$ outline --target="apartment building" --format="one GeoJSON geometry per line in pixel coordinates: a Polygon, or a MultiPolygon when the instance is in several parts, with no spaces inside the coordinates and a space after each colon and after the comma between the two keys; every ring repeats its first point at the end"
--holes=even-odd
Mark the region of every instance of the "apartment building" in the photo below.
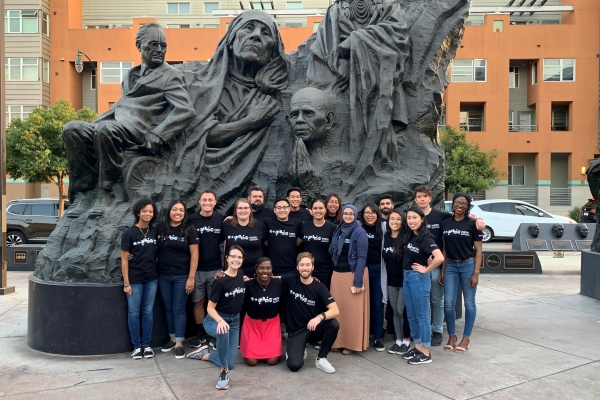
{"type": "MultiPolygon", "coordinates": [[[[489,198],[511,198],[529,201],[551,211],[562,213],[574,205],[582,205],[589,196],[583,171],[594,157],[598,157],[599,109],[600,0],[471,0],[471,13],[466,22],[464,39],[450,71],[451,83],[445,94],[445,111],[441,124],[467,129],[469,138],[486,150],[495,148],[501,152],[496,165],[504,174],[493,189],[477,196],[489,198]]],[[[134,44],[135,33],[141,24],[156,20],[165,28],[169,43],[167,62],[180,63],[194,60],[207,61],[235,15],[245,9],[264,9],[276,18],[287,52],[293,51],[316,30],[331,0],[274,1],[214,1],[70,0],[44,0],[36,7],[28,0],[7,0],[6,10],[38,10],[38,33],[7,33],[8,58],[38,59],[37,81],[10,81],[28,91],[8,91],[7,104],[17,106],[45,106],[61,98],[68,98],[76,107],[87,106],[103,113],[120,97],[120,82],[124,73],[141,59],[134,44]],[[17,56],[26,46],[9,42],[37,39],[37,55],[17,56]],[[45,75],[44,60],[50,59],[49,74],[45,75]],[[74,66],[79,58],[82,65],[80,73],[74,66]]],[[[24,116],[29,108],[14,108],[24,116]]],[[[25,30],[33,29],[31,21],[26,21],[25,30]]]]}

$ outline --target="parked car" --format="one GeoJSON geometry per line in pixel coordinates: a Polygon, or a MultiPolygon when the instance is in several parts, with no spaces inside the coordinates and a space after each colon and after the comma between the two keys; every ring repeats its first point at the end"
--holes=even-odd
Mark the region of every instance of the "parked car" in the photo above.
{"type": "Polygon", "coordinates": [[[496,199],[494,200],[482,200],[473,202],[470,212],[483,219],[486,223],[486,227],[483,231],[483,242],[488,242],[493,238],[514,238],[515,235],[521,223],[559,223],[568,224],[577,222],[570,218],[554,215],[543,210],[538,207],[522,201],[502,199],[496,199]]]}
{"type": "Polygon", "coordinates": [[[588,199],[588,202],[580,208],[579,223],[596,223],[596,200],[592,198],[593,199],[588,199]]]}
{"type": "MultiPolygon", "coordinates": [[[[58,198],[42,198],[38,199],[27,199],[13,200],[8,203],[6,211],[7,229],[7,245],[12,246],[34,242],[45,242],[56,226],[59,219],[59,202],[58,198]]],[[[65,199],[65,211],[68,206],[68,201],[65,199]]]]}

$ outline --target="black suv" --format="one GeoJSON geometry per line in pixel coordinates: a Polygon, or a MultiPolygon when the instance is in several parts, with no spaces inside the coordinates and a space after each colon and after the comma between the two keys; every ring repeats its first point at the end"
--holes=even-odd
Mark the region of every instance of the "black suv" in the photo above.
{"type": "MultiPolygon", "coordinates": [[[[56,226],[58,220],[59,202],[58,198],[43,198],[39,199],[27,199],[13,200],[8,202],[6,211],[7,227],[7,245],[12,246],[34,242],[45,242],[56,226]]],[[[65,211],[68,206],[68,201],[65,199],[65,211]]]]}
{"type": "Polygon", "coordinates": [[[596,223],[596,200],[592,198],[593,199],[588,199],[587,203],[581,207],[580,211],[579,220],[580,223],[596,223]]]}

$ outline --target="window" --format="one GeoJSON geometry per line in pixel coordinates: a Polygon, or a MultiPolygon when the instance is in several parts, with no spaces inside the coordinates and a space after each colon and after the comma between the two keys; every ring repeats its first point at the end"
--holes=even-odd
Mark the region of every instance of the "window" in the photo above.
{"type": "Polygon", "coordinates": [[[9,206],[7,210],[7,212],[8,212],[14,215],[23,215],[24,212],[26,207],[27,207],[27,204],[21,203],[17,203],[19,204],[14,204],[9,206]]]}
{"type": "Polygon", "coordinates": [[[514,126],[515,125],[514,122],[515,112],[513,111],[509,111],[508,116],[508,121],[509,131],[514,131],[516,130],[514,126]]]}
{"type": "Polygon", "coordinates": [[[6,120],[7,126],[13,118],[17,118],[24,119],[28,117],[29,115],[36,107],[32,106],[12,105],[8,105],[10,106],[6,106],[6,120]]]}
{"type": "Polygon", "coordinates": [[[517,186],[525,186],[525,165],[509,165],[508,174],[508,185],[517,186]]]}
{"type": "Polygon", "coordinates": [[[38,33],[38,24],[37,11],[21,10],[8,10],[4,12],[5,33],[38,33]]]}
{"type": "Polygon", "coordinates": [[[544,59],[543,72],[543,80],[546,82],[550,82],[575,81],[575,59],[544,59]]]}
{"type": "Polygon", "coordinates": [[[314,22],[313,25],[313,32],[316,32],[317,31],[320,24],[320,22],[314,22]]]}
{"type": "Polygon", "coordinates": [[[303,25],[302,23],[292,22],[288,22],[286,25],[286,27],[302,27],[303,25]]]}
{"type": "Polygon", "coordinates": [[[47,60],[42,60],[43,62],[43,73],[42,75],[44,84],[45,83],[50,83],[50,62],[47,60]]]}
{"type": "Polygon", "coordinates": [[[124,74],[133,67],[133,62],[128,61],[126,62],[101,62],[101,72],[100,83],[105,84],[119,84],[122,82],[124,74]]]}
{"type": "Polygon", "coordinates": [[[568,125],[568,121],[569,105],[554,105],[553,103],[551,111],[551,131],[569,131],[568,125]]]}
{"type": "Polygon", "coordinates": [[[43,12],[42,13],[42,34],[49,36],[49,17],[47,13],[43,12]]]}
{"type": "Polygon", "coordinates": [[[503,32],[503,21],[501,20],[497,20],[493,21],[493,32],[499,32],[497,33],[503,32]]]}
{"type": "Polygon", "coordinates": [[[35,204],[31,204],[31,215],[42,216],[55,216],[55,208],[54,204],[42,203],[33,203],[35,204]]]}
{"type": "Polygon", "coordinates": [[[509,214],[513,214],[513,208],[514,210],[512,203],[500,202],[498,203],[493,203],[489,204],[489,212],[498,213],[509,214]]]}
{"type": "Polygon", "coordinates": [[[480,107],[475,107],[461,107],[459,124],[460,122],[460,128],[461,128],[467,131],[473,131],[480,132],[484,130],[483,123],[483,107],[479,106],[480,107]]]}
{"type": "Polygon", "coordinates": [[[251,8],[254,9],[262,9],[269,10],[273,9],[271,2],[265,1],[262,2],[262,6],[260,1],[250,1],[251,8]]]}
{"type": "Polygon", "coordinates": [[[509,67],[509,88],[518,88],[519,86],[519,68],[517,67],[511,67],[513,66],[509,67]]]}
{"type": "Polygon", "coordinates": [[[109,26],[107,25],[88,25],[87,24],[86,29],[109,29],[109,26]]]}
{"type": "Polygon", "coordinates": [[[480,59],[474,60],[454,60],[452,66],[452,82],[486,82],[486,60],[480,59]]]}
{"type": "Polygon", "coordinates": [[[302,9],[302,2],[288,2],[290,1],[286,2],[286,8],[289,9],[302,9]]]}
{"type": "Polygon", "coordinates": [[[515,208],[517,212],[517,215],[531,216],[538,217],[540,212],[539,210],[530,206],[523,204],[515,204],[515,208]]]}
{"type": "Polygon", "coordinates": [[[90,85],[90,89],[92,90],[96,90],[97,82],[97,74],[95,69],[92,69],[91,72],[90,85]]]}
{"type": "Polygon", "coordinates": [[[531,82],[532,80],[532,85],[537,84],[538,80],[538,65],[537,61],[532,63],[532,77],[531,82]]]}
{"type": "Polygon", "coordinates": [[[6,58],[5,64],[6,80],[11,81],[39,81],[38,62],[38,58],[6,58]]]}
{"type": "Polygon", "coordinates": [[[204,14],[212,14],[213,10],[219,10],[219,3],[217,2],[205,2],[204,5],[204,14]]]}
{"type": "Polygon", "coordinates": [[[167,28],[190,28],[190,25],[188,24],[169,24],[168,23],[167,28]]]}
{"type": "Polygon", "coordinates": [[[167,3],[167,14],[172,15],[186,15],[190,14],[190,3],[167,3]]]}

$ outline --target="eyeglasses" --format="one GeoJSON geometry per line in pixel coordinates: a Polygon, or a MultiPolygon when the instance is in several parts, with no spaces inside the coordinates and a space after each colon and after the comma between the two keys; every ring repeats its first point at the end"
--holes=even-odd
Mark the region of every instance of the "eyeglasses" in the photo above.
{"type": "Polygon", "coordinates": [[[370,211],[366,211],[365,210],[364,215],[373,216],[377,215],[376,214],[376,213],[370,211]]]}
{"type": "Polygon", "coordinates": [[[339,205],[340,203],[336,200],[330,200],[327,204],[339,205]]]}
{"type": "Polygon", "coordinates": [[[288,206],[278,206],[273,208],[276,210],[285,210],[291,208],[288,206]]]}
{"type": "Polygon", "coordinates": [[[349,213],[345,212],[344,214],[343,212],[343,216],[353,217],[355,214],[353,213],[349,213]]]}
{"type": "Polygon", "coordinates": [[[250,210],[250,207],[237,207],[237,210],[250,210]]]}
{"type": "Polygon", "coordinates": [[[243,256],[233,255],[229,255],[228,258],[233,259],[241,259],[239,260],[243,259],[243,256]]]}
{"type": "Polygon", "coordinates": [[[159,46],[159,44],[162,49],[166,49],[167,45],[166,43],[161,43],[154,41],[150,41],[152,42],[148,43],[149,47],[153,49],[157,49],[159,46]]]}
{"type": "Polygon", "coordinates": [[[462,202],[456,201],[455,200],[454,205],[464,206],[468,206],[468,203],[466,202],[462,202]]]}

